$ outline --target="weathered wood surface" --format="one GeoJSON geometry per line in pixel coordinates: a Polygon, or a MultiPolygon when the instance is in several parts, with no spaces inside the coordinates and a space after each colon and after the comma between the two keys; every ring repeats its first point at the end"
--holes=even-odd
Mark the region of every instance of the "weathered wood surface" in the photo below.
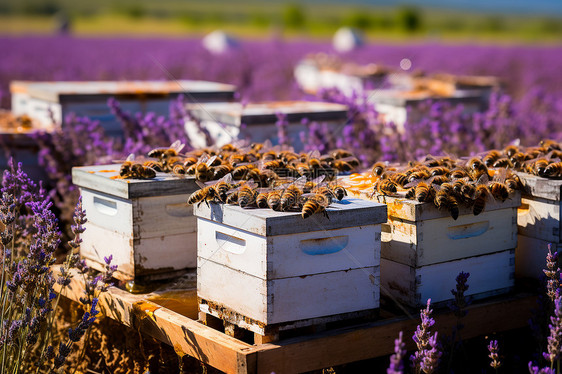
{"type": "Polygon", "coordinates": [[[53,102],[79,102],[102,101],[104,105],[109,97],[126,98],[135,98],[139,100],[145,100],[150,97],[175,96],[183,93],[196,99],[204,98],[210,95],[224,95],[226,99],[232,100],[234,96],[235,86],[214,82],[191,80],[180,80],[176,81],[69,81],[38,82],[26,81],[13,81],[10,85],[11,94],[27,95],[33,98],[53,102]]]}
{"type": "Polygon", "coordinates": [[[451,290],[455,288],[455,278],[461,271],[470,273],[468,295],[479,295],[485,297],[507,292],[514,286],[515,256],[515,250],[508,250],[490,254],[466,258],[437,264],[433,264],[416,268],[396,262],[381,259],[381,281],[386,290],[392,294],[396,299],[412,307],[419,307],[424,305],[429,297],[434,303],[452,299],[451,290]]]}
{"type": "Polygon", "coordinates": [[[263,236],[285,235],[303,232],[337,229],[347,227],[378,224],[386,221],[386,205],[354,198],[347,198],[338,202],[334,202],[326,209],[328,217],[321,214],[315,214],[305,220],[301,216],[301,212],[279,212],[268,209],[244,209],[236,205],[217,204],[211,203],[208,207],[205,203],[195,207],[194,214],[198,217],[217,222],[263,236]]]}
{"type": "Polygon", "coordinates": [[[544,178],[534,175],[521,172],[517,172],[523,185],[523,189],[524,195],[527,195],[554,201],[560,203],[562,191],[562,179],[554,179],[544,178]]]}
{"type": "MultiPolygon", "coordinates": [[[[380,295],[379,282],[380,267],[369,267],[271,280],[261,279],[207,260],[199,259],[197,292],[199,297],[213,303],[217,310],[230,310],[256,321],[254,329],[261,329],[265,325],[277,324],[358,311],[378,308],[380,295]]],[[[252,331],[261,333],[261,331],[252,329],[252,331]]]]}
{"type": "MultiPolygon", "coordinates": [[[[228,373],[298,373],[393,354],[394,341],[402,330],[406,337],[412,335],[420,321],[402,316],[385,318],[374,322],[352,326],[277,342],[254,346],[228,336],[193,319],[169,310],[150,300],[148,295],[135,295],[111,286],[107,292],[101,296],[99,306],[103,314],[125,325],[129,326],[172,346],[178,351],[192,356],[205,363],[228,373]]],[[[527,326],[532,308],[536,308],[536,295],[515,294],[474,303],[468,307],[468,313],[463,322],[465,326],[463,338],[467,339],[478,336],[527,326]]],[[[450,312],[436,309],[434,316],[436,320],[435,329],[441,337],[448,335],[457,323],[456,317],[450,312]]],[[[77,275],[67,290],[62,294],[76,302],[83,292],[83,283],[77,275]]],[[[405,338],[408,350],[414,349],[413,340],[405,338]]],[[[193,293],[183,297],[196,299],[193,293]]],[[[197,315],[197,310],[193,308],[190,313],[197,315]]],[[[196,300],[191,305],[197,305],[196,300]]]]}
{"type": "Polygon", "coordinates": [[[338,271],[379,265],[380,261],[381,240],[380,225],[370,225],[306,232],[288,235],[277,235],[269,238],[203,219],[198,221],[198,253],[201,265],[209,260],[252,276],[268,280],[338,271]]]}
{"type": "Polygon", "coordinates": [[[518,232],[525,236],[547,241],[554,243],[562,243],[562,236],[560,235],[562,228],[562,224],[560,218],[562,206],[560,201],[549,200],[531,196],[522,198],[522,204],[517,213],[517,218],[518,232]]]}
{"type": "Polygon", "coordinates": [[[120,164],[85,166],[72,168],[72,179],[74,184],[80,187],[105,193],[109,195],[126,199],[130,199],[144,197],[170,195],[189,194],[200,188],[195,181],[195,177],[178,177],[168,173],[158,173],[154,179],[147,180],[125,179],[111,179],[119,175],[120,164]]]}
{"type": "Polygon", "coordinates": [[[280,101],[278,102],[272,102],[252,103],[244,105],[240,103],[207,103],[203,105],[195,105],[191,104],[187,106],[190,114],[199,120],[209,121],[238,127],[242,124],[246,125],[267,124],[274,125],[278,120],[277,114],[282,113],[286,116],[286,120],[290,123],[297,123],[306,118],[311,121],[338,121],[343,124],[347,119],[347,115],[348,107],[341,104],[322,102],[296,101],[280,101]]]}
{"type": "Polygon", "coordinates": [[[389,217],[388,223],[383,225],[381,257],[393,261],[415,267],[439,263],[516,248],[517,242],[516,208],[507,207],[502,209],[486,210],[476,217],[471,213],[459,215],[458,219],[454,220],[449,216],[413,222],[389,217]]]}

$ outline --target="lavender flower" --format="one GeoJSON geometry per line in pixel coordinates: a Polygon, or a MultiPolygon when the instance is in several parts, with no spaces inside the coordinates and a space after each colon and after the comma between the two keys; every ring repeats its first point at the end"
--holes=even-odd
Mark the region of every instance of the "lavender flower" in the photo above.
{"type": "Polygon", "coordinates": [[[532,362],[529,362],[528,365],[529,372],[532,374],[553,374],[557,373],[552,369],[547,367],[543,368],[539,368],[538,366],[533,366],[532,362]]]}
{"type": "Polygon", "coordinates": [[[403,331],[400,331],[398,339],[395,339],[395,343],[394,354],[390,358],[390,365],[387,370],[387,374],[403,374],[404,367],[403,363],[403,359],[406,354],[405,345],[402,339],[403,335],[403,331]]]}
{"type": "Polygon", "coordinates": [[[552,254],[551,249],[551,245],[549,242],[548,247],[548,253],[546,259],[546,265],[547,269],[542,270],[548,279],[547,284],[547,295],[553,303],[560,293],[559,289],[560,285],[559,276],[560,278],[560,268],[557,267],[558,257],[557,253],[552,254]]]}
{"type": "Polygon", "coordinates": [[[499,353],[498,355],[499,350],[498,345],[498,341],[496,340],[491,340],[487,348],[489,348],[488,349],[490,353],[488,357],[492,360],[491,361],[490,366],[495,369],[497,370],[501,365],[501,361],[499,359],[499,353]]]}
{"type": "Polygon", "coordinates": [[[276,113],[277,120],[275,124],[277,127],[277,131],[278,143],[281,145],[287,145],[291,142],[290,141],[288,134],[288,129],[289,123],[287,119],[287,115],[283,113],[279,112],[280,113],[276,113]]]}
{"type": "Polygon", "coordinates": [[[554,315],[550,317],[551,322],[549,325],[550,334],[547,340],[548,343],[547,348],[547,352],[543,353],[545,359],[550,362],[552,368],[553,368],[554,362],[560,358],[561,347],[562,333],[562,296],[558,295],[554,301],[554,315]]]}
{"type": "Polygon", "coordinates": [[[449,305],[449,307],[457,318],[463,318],[467,313],[465,309],[469,304],[469,302],[465,296],[465,292],[468,290],[469,286],[467,283],[470,273],[460,272],[456,278],[456,288],[451,290],[452,295],[454,296],[454,300],[449,305]]]}
{"type": "Polygon", "coordinates": [[[437,332],[432,336],[430,331],[431,327],[435,324],[435,320],[431,316],[432,310],[430,307],[431,299],[428,299],[426,308],[420,311],[421,324],[417,326],[413,339],[417,346],[417,350],[410,358],[412,365],[417,374],[421,369],[424,373],[428,374],[433,372],[437,366],[441,353],[438,348],[437,343],[437,332]]]}

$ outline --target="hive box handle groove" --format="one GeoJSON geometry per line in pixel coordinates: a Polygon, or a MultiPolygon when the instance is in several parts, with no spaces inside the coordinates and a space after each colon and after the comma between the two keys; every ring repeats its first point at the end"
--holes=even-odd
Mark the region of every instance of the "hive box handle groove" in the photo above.
{"type": "Polygon", "coordinates": [[[185,204],[187,203],[179,203],[175,204],[167,204],[165,207],[167,214],[173,217],[185,217],[192,216],[193,214],[193,207],[190,205],[185,204]]]}
{"type": "Polygon", "coordinates": [[[217,231],[216,232],[216,240],[219,246],[219,248],[228,252],[235,254],[241,254],[245,251],[246,247],[246,240],[230,235],[217,231]]]}
{"type": "Polygon", "coordinates": [[[456,226],[449,227],[447,234],[450,239],[454,240],[470,238],[479,236],[485,233],[489,228],[489,221],[479,222],[456,226]]]}
{"type": "Polygon", "coordinates": [[[100,213],[111,216],[115,216],[117,213],[117,203],[114,201],[107,200],[99,197],[98,196],[94,196],[93,200],[94,204],[94,206],[100,213]]]}
{"type": "Polygon", "coordinates": [[[311,255],[319,255],[332,254],[338,252],[342,250],[347,246],[349,238],[346,234],[345,236],[339,236],[323,238],[301,240],[300,243],[301,250],[306,254],[311,255]]]}

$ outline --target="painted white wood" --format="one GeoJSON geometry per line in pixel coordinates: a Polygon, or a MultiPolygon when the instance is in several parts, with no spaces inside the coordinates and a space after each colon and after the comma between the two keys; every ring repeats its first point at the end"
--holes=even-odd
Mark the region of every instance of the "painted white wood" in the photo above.
{"type": "MultiPolygon", "coordinates": [[[[224,266],[208,260],[203,266],[198,268],[198,297],[268,325],[305,319],[378,308],[379,304],[378,277],[380,268],[374,267],[318,274],[302,277],[295,277],[272,280],[268,281],[224,266]]],[[[205,259],[199,259],[199,263],[203,263],[205,259]]]]}
{"type": "Polygon", "coordinates": [[[194,207],[194,214],[198,217],[210,220],[260,235],[265,236],[285,235],[303,232],[323,230],[340,229],[338,228],[378,224],[386,221],[386,206],[375,202],[352,198],[346,198],[341,201],[332,203],[326,210],[328,217],[321,214],[315,214],[305,220],[301,216],[301,212],[279,212],[268,209],[245,209],[236,205],[214,204],[202,204],[194,207]]]}
{"type": "Polygon", "coordinates": [[[538,279],[544,276],[543,269],[546,269],[546,256],[548,253],[548,245],[551,244],[551,249],[552,253],[558,252],[562,251],[562,244],[558,243],[554,243],[536,238],[523,235],[518,235],[518,245],[516,249],[515,270],[516,277],[526,277],[538,279]]]}
{"type": "Polygon", "coordinates": [[[111,164],[109,165],[81,166],[72,168],[72,180],[74,184],[80,187],[126,199],[155,196],[190,194],[200,188],[196,183],[194,177],[181,177],[175,176],[170,173],[156,173],[156,177],[150,180],[124,179],[115,178],[119,175],[120,164],[111,164]]]}
{"type": "Polygon", "coordinates": [[[475,217],[472,213],[460,215],[456,221],[450,217],[422,220],[415,223],[398,219],[390,219],[383,229],[381,257],[390,260],[411,266],[417,267],[500,251],[515,248],[517,244],[516,208],[509,208],[486,211],[475,217]]]}
{"type": "Polygon", "coordinates": [[[196,266],[196,233],[192,232],[188,233],[134,239],[130,236],[100,227],[88,221],[85,225],[86,230],[82,235],[83,242],[80,248],[80,252],[83,257],[103,265],[105,257],[113,255],[112,264],[118,265],[118,279],[129,280],[148,275],[158,274],[164,277],[166,273],[187,268],[192,268],[196,266]]]}
{"type": "Polygon", "coordinates": [[[523,186],[526,197],[530,196],[560,202],[562,193],[562,180],[558,179],[553,179],[543,178],[538,176],[520,172],[518,174],[520,178],[523,186]]]}
{"type": "Polygon", "coordinates": [[[508,250],[486,255],[478,256],[416,268],[389,260],[381,259],[381,283],[397,300],[413,307],[422,306],[429,297],[434,303],[452,299],[453,297],[451,290],[455,288],[455,278],[461,271],[471,273],[468,282],[469,288],[465,295],[490,295],[505,292],[514,285],[515,257],[515,250],[508,250]]]}
{"type": "Polygon", "coordinates": [[[526,236],[556,243],[562,242],[560,234],[560,214],[561,206],[559,201],[549,200],[533,197],[523,197],[521,206],[518,210],[517,221],[519,233],[526,236]]]}
{"type": "Polygon", "coordinates": [[[233,269],[264,279],[276,279],[366,267],[378,266],[380,262],[380,225],[371,225],[266,237],[200,218],[198,224],[198,256],[206,260],[211,260],[233,269]]]}
{"type": "Polygon", "coordinates": [[[133,237],[133,201],[117,197],[96,191],[90,190],[82,187],[80,190],[82,198],[83,209],[85,210],[88,221],[110,231],[116,232],[133,237]]]}

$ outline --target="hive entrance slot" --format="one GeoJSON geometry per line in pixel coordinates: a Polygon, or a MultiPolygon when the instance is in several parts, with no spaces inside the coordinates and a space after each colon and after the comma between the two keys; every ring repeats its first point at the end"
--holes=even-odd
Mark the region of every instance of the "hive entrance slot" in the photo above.
{"type": "Polygon", "coordinates": [[[220,249],[236,254],[241,254],[245,251],[246,245],[246,240],[230,235],[216,231],[216,240],[218,244],[220,249]]]}

